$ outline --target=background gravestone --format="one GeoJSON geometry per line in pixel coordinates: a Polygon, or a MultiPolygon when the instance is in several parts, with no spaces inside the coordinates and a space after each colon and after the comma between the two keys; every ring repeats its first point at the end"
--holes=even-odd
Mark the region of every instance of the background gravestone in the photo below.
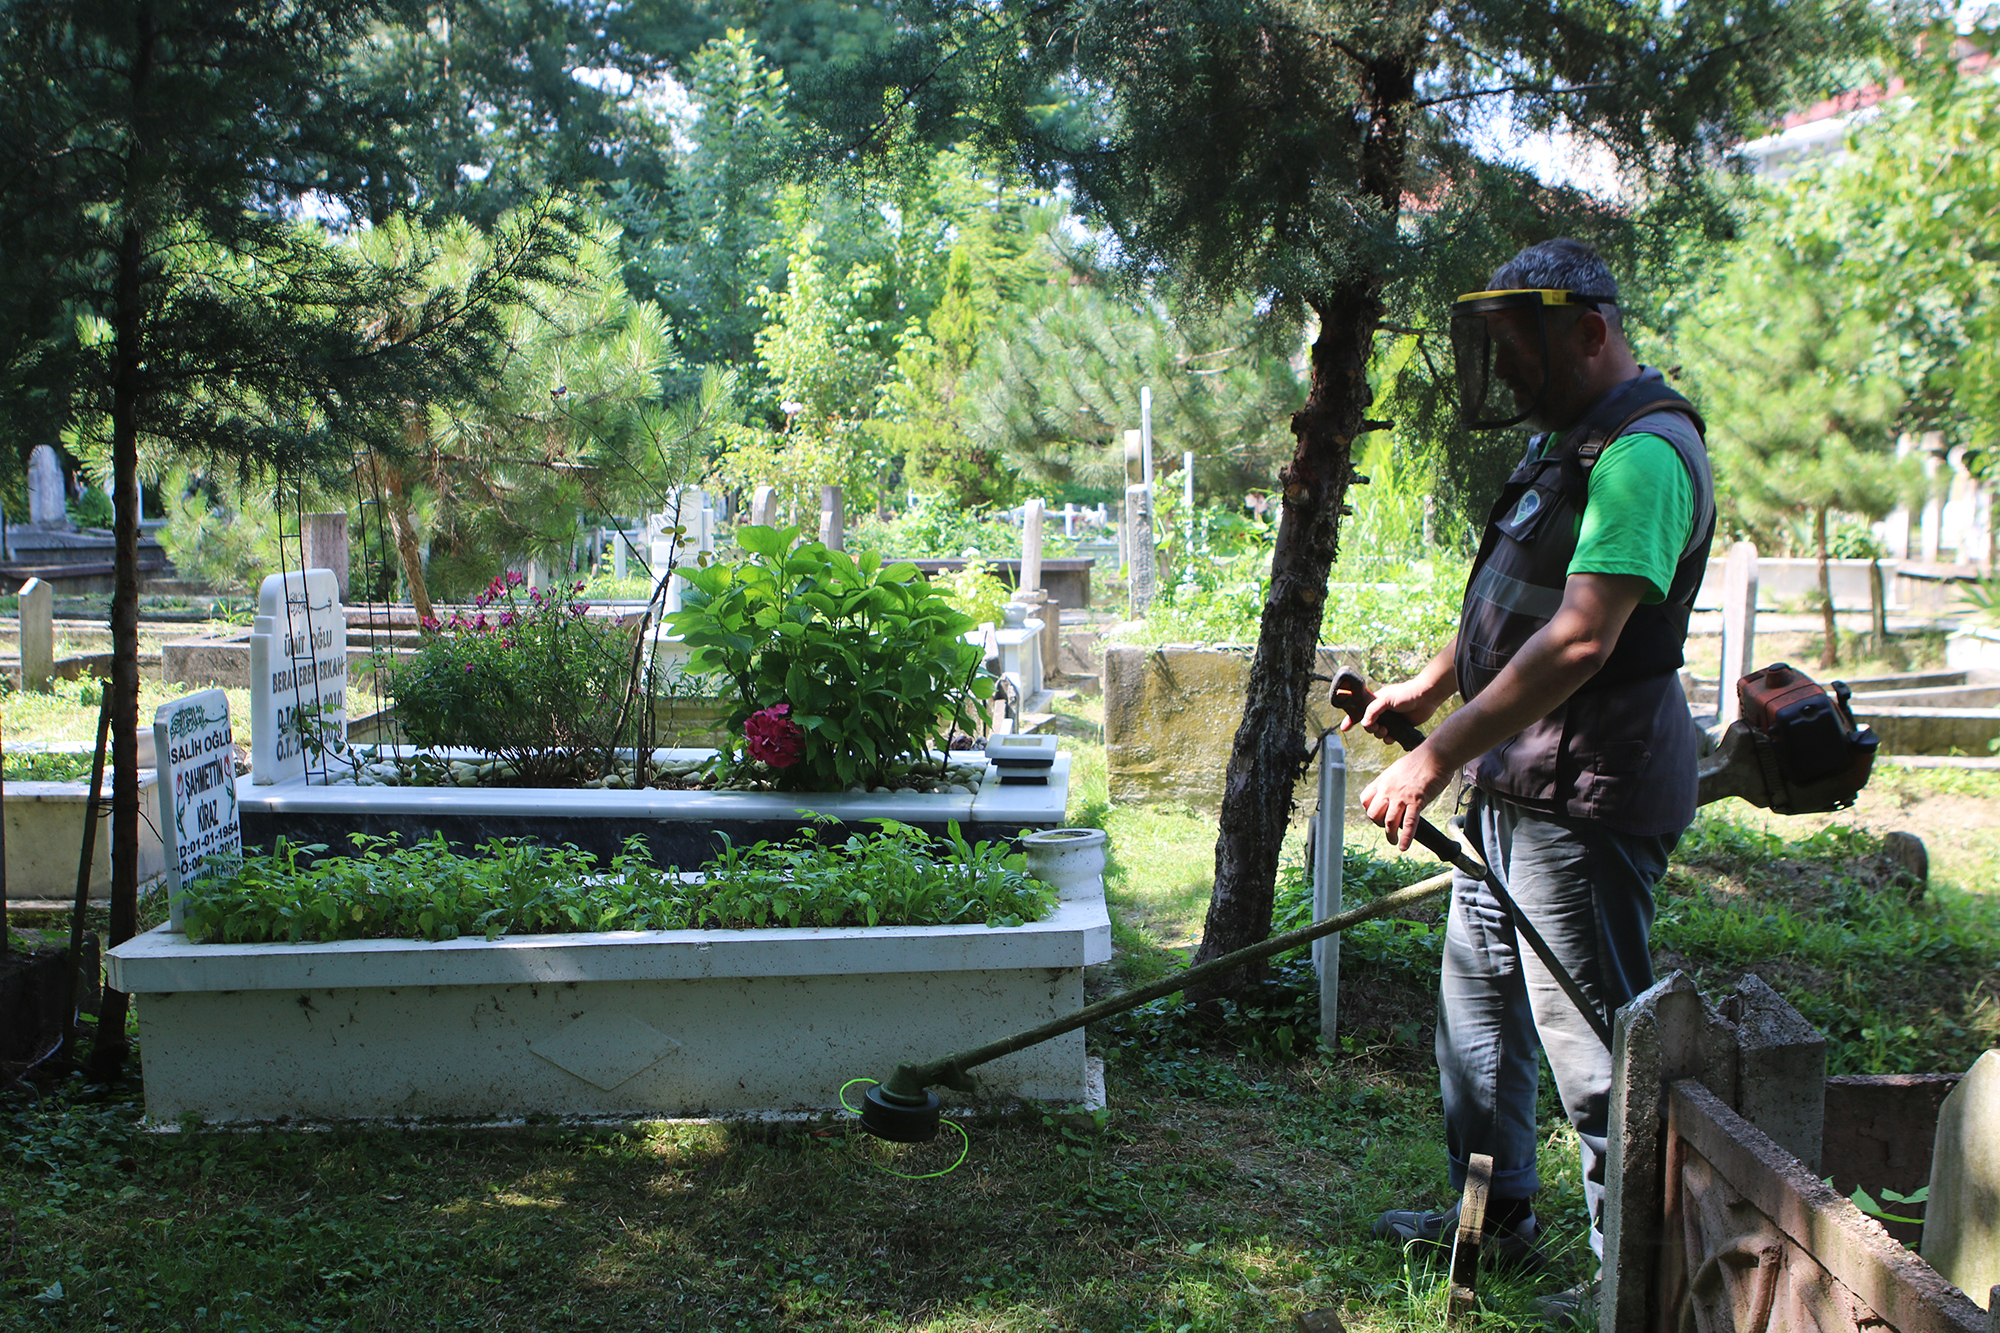
{"type": "Polygon", "coordinates": [[[28,468],[29,523],[31,527],[56,531],[69,531],[71,526],[66,507],[67,489],[61,465],[53,446],[41,445],[31,452],[28,468]]]}
{"type": "Polygon", "coordinates": [[[177,933],[184,929],[181,887],[200,875],[210,857],[241,858],[243,845],[236,790],[235,754],[226,696],[222,689],[208,689],[159,707],[154,722],[155,753],[162,758],[158,785],[161,834],[170,907],[169,928],[177,933]]]}
{"type": "Polygon", "coordinates": [[[1940,1107],[1920,1254],[1926,1262],[1977,1302],[1988,1302],[1993,1285],[2000,1282],[2000,1048],[1985,1052],[1940,1107]]]}
{"type": "Polygon", "coordinates": [[[51,585],[38,578],[30,578],[18,594],[21,690],[46,693],[51,689],[54,673],[53,592],[51,585]]]}

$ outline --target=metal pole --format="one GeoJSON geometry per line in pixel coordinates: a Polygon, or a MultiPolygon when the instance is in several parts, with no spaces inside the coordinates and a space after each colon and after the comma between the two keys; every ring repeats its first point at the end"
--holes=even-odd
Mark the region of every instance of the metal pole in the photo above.
{"type": "MultiPolygon", "coordinates": [[[[1343,744],[1337,731],[1328,730],[1321,740],[1318,806],[1315,813],[1312,866],[1314,920],[1326,920],[1339,914],[1343,904],[1343,852],[1346,768],[1343,744]]],[[[1340,958],[1340,938],[1336,933],[1313,942],[1313,961],[1319,982],[1321,1040],[1324,1047],[1332,1048],[1337,1029],[1340,958]]]]}

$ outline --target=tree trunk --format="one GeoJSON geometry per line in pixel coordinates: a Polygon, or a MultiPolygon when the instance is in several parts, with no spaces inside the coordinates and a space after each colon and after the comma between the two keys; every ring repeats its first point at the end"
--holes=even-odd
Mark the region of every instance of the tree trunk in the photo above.
{"type": "Polygon", "coordinates": [[[1816,510],[1814,527],[1817,561],[1818,583],[1822,604],[1824,643],[1818,664],[1822,669],[1838,666],[1838,630],[1831,587],[1828,557],[1828,506],[1820,505],[1816,510]]]}
{"type": "MultiPolygon", "coordinates": [[[[1356,438],[1383,425],[1366,419],[1372,396],[1366,373],[1383,307],[1379,274],[1359,273],[1310,302],[1321,325],[1311,353],[1312,381],[1306,405],[1292,418],[1297,450],[1280,477],[1282,504],[1258,643],[1248,682],[1244,715],[1233,743],[1221,806],[1212,897],[1195,963],[1205,962],[1268,937],[1282,843],[1293,808],[1294,787],[1314,753],[1304,730],[1326,597],[1348,487],[1358,479],[1351,462],[1356,438]]],[[[1370,119],[1361,155],[1361,182],[1393,224],[1402,197],[1405,149],[1401,110],[1413,96],[1415,60],[1385,60],[1367,68],[1363,107],[1370,119]]],[[[1198,1002],[1234,991],[1256,976],[1251,968],[1188,992],[1188,999],[1198,1002]]]]}
{"type": "MultiPolygon", "coordinates": [[[[128,224],[119,249],[115,325],[116,351],[112,412],[112,453],[115,567],[111,623],[113,645],[111,755],[113,774],[111,817],[112,872],[108,948],[124,943],[136,933],[140,810],[137,753],[138,697],[138,514],[137,449],[145,238],[136,224],[128,224]]],[[[108,987],[104,989],[92,1062],[95,1075],[106,1082],[118,1076],[126,1056],[127,995],[108,987]]]]}
{"type": "Polygon", "coordinates": [[[400,562],[419,623],[435,617],[424,577],[421,549],[399,469],[390,465],[385,470],[385,504],[393,531],[400,562]]]}

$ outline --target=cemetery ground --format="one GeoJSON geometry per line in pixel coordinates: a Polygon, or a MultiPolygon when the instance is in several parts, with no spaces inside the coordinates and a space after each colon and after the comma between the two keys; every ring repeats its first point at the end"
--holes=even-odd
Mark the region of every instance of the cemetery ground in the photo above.
{"type": "MultiPolygon", "coordinates": [[[[656,1124],[621,1127],[143,1133],[136,1090],[65,1083],[6,1092],[0,1108],[0,1327],[66,1329],[385,1330],[1083,1330],[1142,1333],[1291,1329],[1294,1312],[1337,1305],[1349,1329],[1442,1328],[1444,1267],[1369,1239],[1379,1209],[1447,1203],[1430,1039],[1437,914],[1347,939],[1339,1051],[1309,1051],[1316,1002],[1295,962],[1217,1030],[1177,1020],[1164,1003],[1092,1033],[1107,1066],[1108,1111],[1060,1109],[969,1125],[970,1153],[946,1175],[906,1179],[950,1166],[958,1140],[897,1148],[862,1137],[841,1116],[806,1125],[656,1124]]],[[[1896,770],[1885,765],[1852,813],[1779,822],[1726,805],[1689,834],[1662,893],[1657,953],[1718,992],[1742,971],[1759,971],[1829,1035],[1829,1072],[1963,1070],[2000,1029],[2000,773],[1896,770]],[[1874,835],[1895,827],[1920,833],[1932,852],[1933,884],[1918,902],[1877,855],[1874,835]]],[[[1213,817],[1177,807],[1110,807],[1088,700],[1060,722],[1076,760],[1070,819],[1108,828],[1119,958],[1090,980],[1094,996],[1167,971],[1201,930],[1215,834],[1213,817]]],[[[1556,1270],[1538,1278],[1483,1276],[1484,1328],[1525,1325],[1533,1297],[1574,1282],[1586,1265],[1573,1139],[1545,1087],[1544,1205],[1556,1270]]],[[[1350,902],[1383,880],[1430,873],[1421,856],[1380,869],[1359,854],[1349,858],[1350,902]]]]}

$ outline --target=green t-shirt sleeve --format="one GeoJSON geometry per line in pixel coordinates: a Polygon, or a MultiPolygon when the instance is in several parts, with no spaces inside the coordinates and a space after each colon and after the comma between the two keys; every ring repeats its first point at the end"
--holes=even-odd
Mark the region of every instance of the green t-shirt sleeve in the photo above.
{"type": "Polygon", "coordinates": [[[1692,479],[1672,445],[1657,435],[1635,434],[1618,438],[1604,449],[1589,476],[1587,505],[1580,521],[1577,546],[1567,572],[1644,577],[1651,586],[1642,602],[1655,605],[1665,600],[1678,562],[1692,535],[1694,503],[1692,479]]]}

